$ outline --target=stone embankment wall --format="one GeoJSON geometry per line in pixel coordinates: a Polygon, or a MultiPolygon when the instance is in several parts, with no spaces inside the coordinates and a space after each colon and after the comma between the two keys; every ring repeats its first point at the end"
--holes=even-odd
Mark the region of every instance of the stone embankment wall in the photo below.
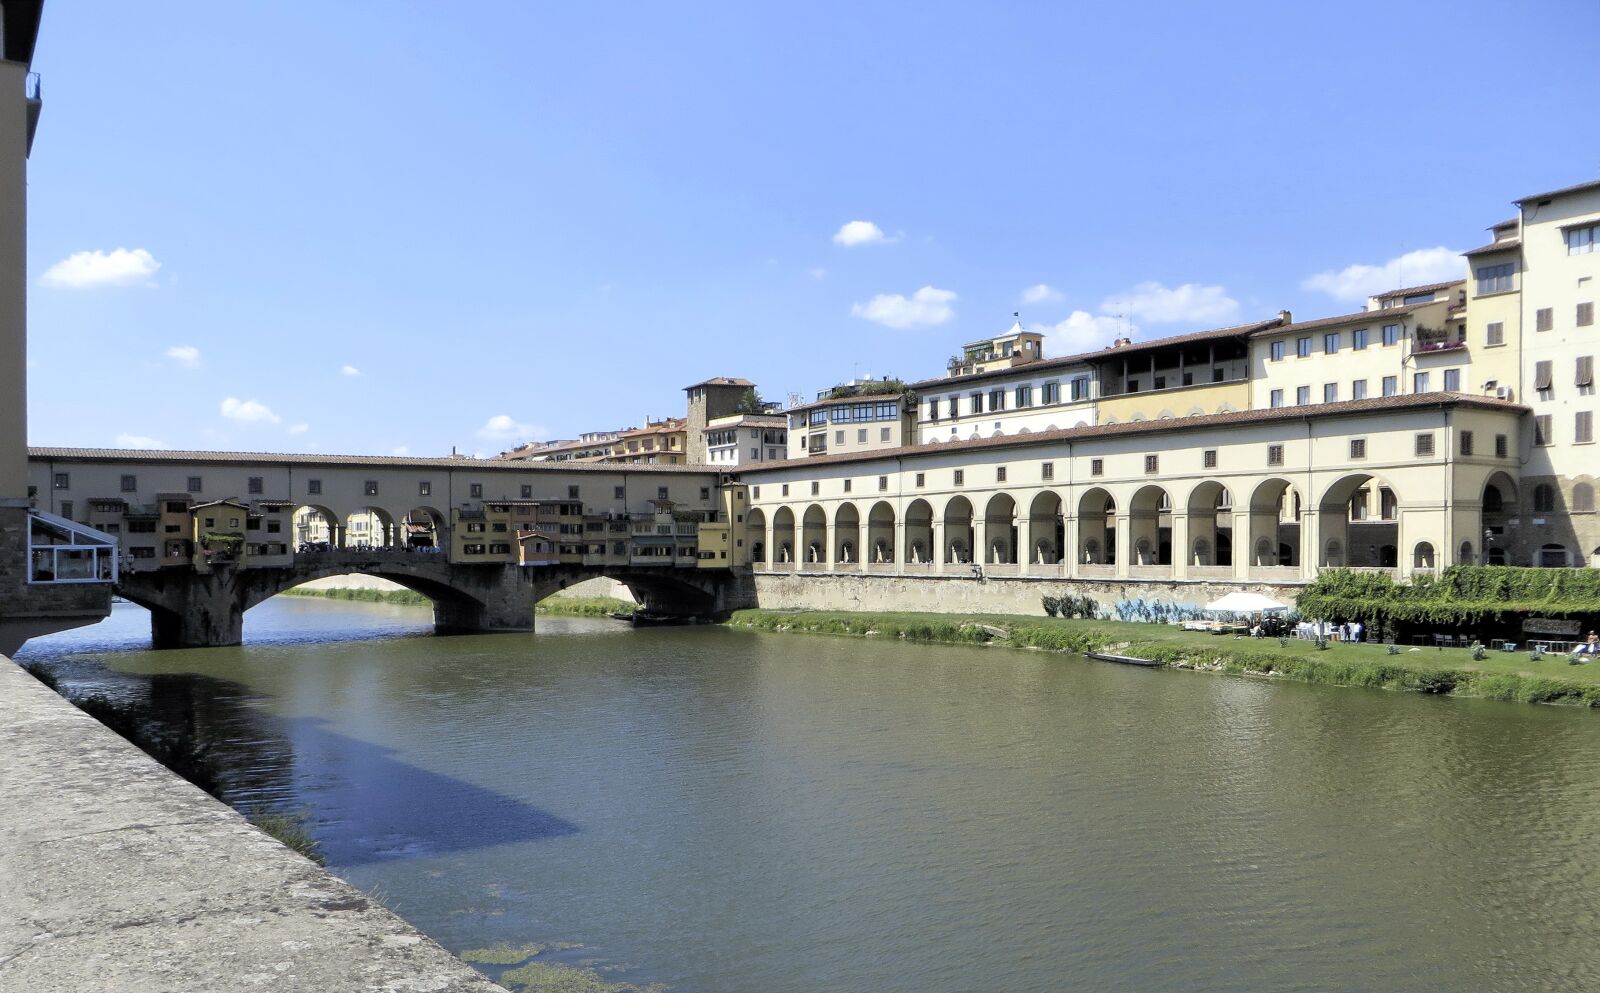
{"type": "Polygon", "coordinates": [[[1076,580],[1049,578],[998,577],[981,580],[965,577],[915,577],[880,575],[806,573],[802,574],[756,574],[756,595],[761,608],[862,611],[959,612],[1042,615],[1041,598],[1047,595],[1089,596],[1108,608],[1118,601],[1139,598],[1200,606],[1237,590],[1258,592],[1292,605],[1300,584],[1245,583],[1210,580],[1076,580]]]}
{"type": "MultiPolygon", "coordinates": [[[[313,590],[344,589],[391,591],[405,589],[399,584],[379,577],[356,574],[348,574],[309,581],[296,588],[313,590]]],[[[609,577],[598,577],[568,587],[552,595],[560,597],[608,597],[625,601],[633,601],[634,597],[626,585],[609,577]]]]}
{"type": "Polygon", "coordinates": [[[188,784],[0,655],[0,989],[39,993],[96,990],[156,990],[172,993],[260,988],[289,993],[347,990],[501,993],[505,991],[363,894],[253,827],[230,808],[188,784]]]}

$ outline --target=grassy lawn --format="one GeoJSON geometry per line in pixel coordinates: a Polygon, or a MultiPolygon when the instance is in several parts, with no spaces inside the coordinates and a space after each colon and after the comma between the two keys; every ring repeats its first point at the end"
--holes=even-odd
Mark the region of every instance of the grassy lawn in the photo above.
{"type": "Polygon", "coordinates": [[[1491,652],[1481,661],[1473,660],[1470,649],[1401,648],[1400,655],[1390,655],[1386,645],[1333,643],[1321,651],[1310,641],[1241,638],[1186,631],[1174,626],[1130,622],[984,614],[746,610],[734,612],[729,625],[778,631],[896,638],[927,642],[978,645],[988,644],[1069,652],[1105,650],[1158,659],[1173,667],[1280,677],[1313,682],[1600,707],[1600,664],[1569,665],[1565,655],[1549,655],[1533,663],[1526,652],[1491,652]]]}

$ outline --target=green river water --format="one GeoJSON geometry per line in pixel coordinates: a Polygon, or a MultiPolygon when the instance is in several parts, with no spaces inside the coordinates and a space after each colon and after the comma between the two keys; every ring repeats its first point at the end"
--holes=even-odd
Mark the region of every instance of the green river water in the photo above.
{"type": "Polygon", "coordinates": [[[1041,653],[694,628],[635,630],[612,621],[540,617],[538,634],[434,638],[427,609],[280,597],[249,613],[244,648],[150,652],[144,611],[121,605],[105,624],[30,644],[18,659],[45,662],[69,688],[115,694],[221,741],[232,802],[304,811],[333,872],[366,889],[453,951],[504,943],[577,944],[548,958],[600,967],[610,979],[708,993],[1059,991],[1600,990],[1600,715],[1581,711],[1126,668],[1041,653]]]}

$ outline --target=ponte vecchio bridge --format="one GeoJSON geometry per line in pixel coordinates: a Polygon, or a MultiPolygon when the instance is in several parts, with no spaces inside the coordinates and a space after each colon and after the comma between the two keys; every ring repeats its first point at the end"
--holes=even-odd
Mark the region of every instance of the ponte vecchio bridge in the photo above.
{"type": "Polygon", "coordinates": [[[239,644],[244,611],[279,592],[325,576],[359,573],[391,580],[431,598],[440,632],[531,630],[535,602],[588,577],[608,576],[625,583],[647,609],[678,615],[715,615],[751,602],[751,582],[730,536],[730,519],[742,520],[743,488],[719,485],[718,473],[692,466],[549,463],[452,458],[373,457],[36,448],[30,450],[30,497],[43,515],[118,539],[114,555],[35,545],[30,568],[57,582],[75,568],[86,582],[114,579],[116,593],[151,610],[153,642],[160,648],[239,644]]]}

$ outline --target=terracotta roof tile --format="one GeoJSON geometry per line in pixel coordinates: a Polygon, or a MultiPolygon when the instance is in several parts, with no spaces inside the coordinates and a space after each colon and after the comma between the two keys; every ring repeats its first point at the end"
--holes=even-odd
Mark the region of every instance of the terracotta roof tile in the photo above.
{"type": "Polygon", "coordinates": [[[469,472],[625,472],[646,471],[669,473],[712,474],[718,470],[710,466],[641,464],[598,464],[578,462],[538,462],[495,459],[438,458],[270,453],[138,450],[51,447],[29,447],[30,460],[50,460],[127,463],[225,464],[236,463],[291,467],[306,466],[365,466],[377,469],[459,470],[469,472]]]}

